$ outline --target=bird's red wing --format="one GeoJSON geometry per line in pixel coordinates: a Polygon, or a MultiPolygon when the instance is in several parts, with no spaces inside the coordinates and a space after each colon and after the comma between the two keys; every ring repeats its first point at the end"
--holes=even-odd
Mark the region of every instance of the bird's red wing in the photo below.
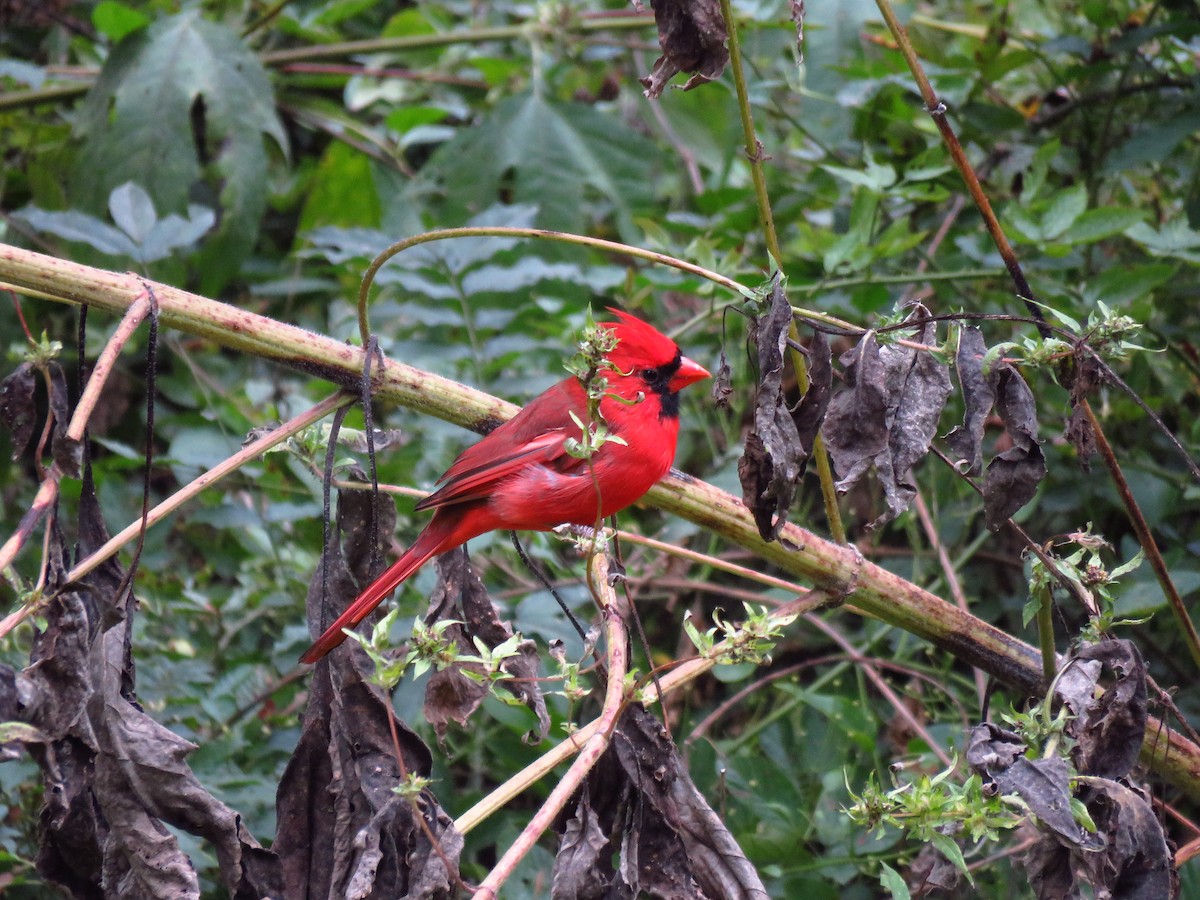
{"type": "Polygon", "coordinates": [[[504,456],[494,457],[469,468],[460,464],[468,461],[460,457],[442,478],[443,484],[439,489],[416,504],[416,510],[430,509],[482,499],[490,496],[499,481],[533,464],[546,464],[563,454],[563,442],[566,435],[561,429],[541,434],[536,438],[508,451],[504,456]]]}
{"type": "Polygon", "coordinates": [[[586,398],[578,380],[572,378],[556,384],[533,400],[512,419],[497,428],[476,444],[464,450],[439,480],[440,488],[415,506],[421,510],[485,499],[499,481],[532,464],[550,465],[557,470],[576,461],[565,453],[563,446],[564,439],[579,430],[570,417],[572,409],[586,410],[586,398]]]}

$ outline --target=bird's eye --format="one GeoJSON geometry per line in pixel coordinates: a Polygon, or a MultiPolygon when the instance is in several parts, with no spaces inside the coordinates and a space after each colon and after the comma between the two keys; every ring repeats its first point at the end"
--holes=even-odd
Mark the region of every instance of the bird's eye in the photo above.
{"type": "Polygon", "coordinates": [[[646,368],[642,370],[641,375],[644,380],[651,382],[656,380],[658,376],[658,370],[653,368],[646,368]]]}

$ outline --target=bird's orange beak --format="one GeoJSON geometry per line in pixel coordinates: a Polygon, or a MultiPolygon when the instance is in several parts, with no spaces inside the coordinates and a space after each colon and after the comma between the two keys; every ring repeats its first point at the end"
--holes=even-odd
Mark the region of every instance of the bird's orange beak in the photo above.
{"type": "Polygon", "coordinates": [[[668,387],[672,392],[676,392],[691,384],[711,377],[710,373],[703,367],[686,357],[682,357],[679,368],[669,382],[668,387]]]}

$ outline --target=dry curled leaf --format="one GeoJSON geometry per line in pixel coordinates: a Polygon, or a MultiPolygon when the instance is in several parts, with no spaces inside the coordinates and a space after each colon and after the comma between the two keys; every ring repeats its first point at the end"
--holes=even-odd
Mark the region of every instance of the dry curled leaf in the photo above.
{"type": "Polygon", "coordinates": [[[796,424],[788,407],[783,388],[784,352],[792,319],[791,307],[777,274],[772,285],[769,311],[765,316],[752,320],[751,339],[755,344],[760,372],[756,395],[754,425],[746,440],[744,453],[737,467],[743,491],[743,501],[753,514],[760,534],[764,540],[774,540],[786,519],[809,452],[802,444],[796,424]]]}
{"type": "MultiPolygon", "coordinates": [[[[237,898],[281,895],[282,880],[277,857],[254,841],[237,813],[208,793],[195,777],[185,759],[196,747],[152,719],[136,702],[130,644],[132,603],[123,583],[125,573],[115,559],[104,562],[80,583],[64,584],[69,555],[57,520],[52,521],[45,629],[35,636],[31,665],[20,674],[6,668],[0,689],[13,694],[0,699],[0,707],[43,732],[46,740],[30,749],[43,771],[45,802],[39,824],[38,871],[76,896],[200,897],[199,875],[167,825],[206,839],[215,850],[225,891],[237,898]]],[[[85,556],[108,539],[89,471],[85,470],[79,510],[78,553],[85,556]]]]}
{"type": "Polygon", "coordinates": [[[568,811],[554,874],[554,898],[636,896],[698,900],[717,897],[738,900],[767,896],[760,879],[725,826],[694,785],[675,746],[666,738],[661,724],[641,704],[632,704],[620,719],[609,746],[568,811]],[[611,866],[616,853],[619,865],[611,866]]]}
{"type": "Polygon", "coordinates": [[[982,444],[985,422],[995,400],[995,394],[990,379],[984,374],[983,365],[987,350],[981,331],[975,326],[962,327],[959,335],[955,366],[963,396],[964,410],[964,424],[951,430],[945,439],[959,472],[974,477],[982,472],[982,444]]]}
{"type": "Polygon", "coordinates": [[[1074,758],[1078,772],[1115,779],[1128,775],[1136,763],[1143,743],[1148,715],[1147,676],[1145,665],[1135,645],[1128,640],[1112,640],[1084,646],[1073,654],[1074,662],[1064,677],[1078,671],[1080,684],[1075,684],[1068,702],[1075,716],[1068,728],[1068,733],[1075,739],[1074,758]],[[1107,680],[1102,677],[1107,671],[1112,677],[1107,680]]]}
{"type": "Polygon", "coordinates": [[[729,405],[729,399],[733,392],[731,382],[732,370],[723,346],[720,351],[718,368],[713,380],[713,385],[711,391],[711,396],[715,405],[721,409],[727,409],[729,405]]]}
{"type": "MultiPolygon", "coordinates": [[[[873,333],[867,332],[856,347],[842,356],[849,388],[833,397],[823,431],[839,477],[837,490],[845,492],[874,466],[884,492],[888,509],[870,525],[880,527],[908,508],[916,492],[912,471],[928,452],[951,386],[947,368],[934,354],[896,344],[880,347],[873,333]]],[[[917,330],[913,339],[928,346],[936,340],[936,323],[923,321],[928,313],[920,306],[909,318],[917,330]]]]}
{"type": "MultiPolygon", "coordinates": [[[[389,696],[367,680],[372,673],[370,661],[356,643],[349,640],[324,658],[314,669],[300,740],[277,791],[277,834],[273,848],[281,863],[285,884],[283,896],[332,896],[363,898],[372,896],[449,897],[458,881],[457,865],[464,842],[429,790],[403,795],[395,792],[408,776],[428,777],[433,762],[429,749],[404,722],[394,719],[389,696]],[[403,763],[395,758],[398,740],[403,763]]],[[[344,548],[332,541],[310,586],[308,604],[310,623],[327,616],[322,607],[341,607],[356,596],[359,584],[371,579],[368,539],[372,497],[365,491],[343,491],[338,498],[338,530],[346,537],[344,548]],[[355,562],[355,579],[347,561],[355,562]]],[[[395,508],[385,503],[389,527],[395,508]]]]}
{"type": "Polygon", "coordinates": [[[1046,473],[1046,465],[1039,441],[1035,399],[1031,390],[1015,368],[1001,363],[996,372],[996,407],[1011,441],[1011,447],[993,458],[986,468],[983,488],[985,523],[992,530],[998,530],[1006,520],[1032,499],[1046,473]]]}
{"type": "Polygon", "coordinates": [[[728,60],[727,40],[728,33],[718,0],[657,0],[653,6],[662,55],[655,61],[651,74],[640,79],[647,97],[652,99],[660,97],[668,82],[679,72],[696,73],[682,88],[688,90],[720,76],[728,60]]]}
{"type": "Polygon", "coordinates": [[[29,362],[21,364],[0,383],[0,420],[9,431],[13,450],[13,460],[18,459],[32,438],[37,418],[35,398],[36,394],[36,370],[29,362]]]}

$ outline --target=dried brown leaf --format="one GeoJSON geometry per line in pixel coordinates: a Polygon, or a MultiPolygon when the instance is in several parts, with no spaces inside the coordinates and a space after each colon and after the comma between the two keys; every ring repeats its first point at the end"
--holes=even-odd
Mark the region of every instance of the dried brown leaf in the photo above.
{"type": "Polygon", "coordinates": [[[792,318],[791,306],[782,288],[780,279],[777,275],[772,285],[771,305],[766,316],[752,320],[751,340],[755,342],[760,372],[753,429],[747,437],[744,454],[737,467],[743,491],[743,501],[753,514],[760,534],[764,540],[774,540],[786,519],[809,452],[801,443],[799,432],[788,407],[783,388],[784,351],[792,318]]]}
{"type": "Polygon", "coordinates": [[[30,363],[26,362],[20,365],[0,383],[0,420],[10,432],[13,451],[13,460],[18,459],[32,438],[37,420],[36,397],[36,371],[30,363]]]}
{"type": "Polygon", "coordinates": [[[1067,732],[1075,739],[1074,758],[1077,769],[1084,774],[1115,778],[1126,776],[1136,763],[1144,740],[1148,711],[1146,667],[1135,645],[1128,640],[1112,640],[1082,647],[1073,657],[1078,660],[1064,676],[1078,669],[1083,684],[1068,687],[1073,690],[1069,702],[1075,715],[1067,732]],[[1114,676],[1106,684],[1100,680],[1106,671],[1114,676]],[[1102,687],[1102,692],[1097,698],[1095,688],[1102,687]]]}
{"type": "Polygon", "coordinates": [[[825,420],[832,393],[832,374],[831,351],[826,334],[815,330],[807,351],[809,386],[793,414],[800,444],[805,453],[805,462],[810,459],[816,438],[825,420]]]}
{"type": "Polygon", "coordinates": [[[983,373],[983,364],[987,350],[981,331],[975,327],[964,327],[960,331],[955,363],[965,408],[963,424],[953,429],[945,438],[959,471],[973,477],[982,472],[982,441],[986,419],[995,401],[994,389],[990,379],[983,373]]]}
{"type": "Polygon", "coordinates": [[[711,396],[714,403],[719,409],[727,409],[729,405],[729,399],[733,391],[731,383],[732,370],[723,346],[720,351],[718,368],[713,380],[713,385],[711,391],[711,396]]]}
{"type": "Polygon", "coordinates": [[[1117,782],[1099,778],[1087,778],[1081,797],[1099,831],[1107,839],[1103,851],[1077,855],[1077,860],[1084,868],[1097,895],[1118,897],[1122,900],[1169,900],[1179,896],[1179,881],[1161,824],[1150,803],[1138,792],[1117,782]]]}
{"type": "Polygon", "coordinates": [[[887,371],[880,354],[880,349],[874,332],[867,332],[857,345],[840,357],[848,388],[835,394],[830,402],[823,432],[834,466],[839,476],[837,490],[845,492],[868,472],[873,461],[887,449],[888,435],[886,421],[889,392],[886,383],[887,371]]]}
{"type": "Polygon", "coordinates": [[[652,99],[660,97],[670,79],[680,72],[696,73],[682,88],[688,90],[720,76],[728,60],[727,40],[728,33],[718,0],[658,0],[653,5],[662,55],[655,61],[651,74],[640,79],[646,96],[652,99]]]}
{"type": "Polygon", "coordinates": [[[53,458],[62,472],[71,477],[79,477],[82,458],[82,445],[80,441],[70,438],[67,434],[71,416],[71,411],[67,381],[61,366],[56,363],[51,363],[48,369],[50,381],[49,406],[54,419],[53,438],[51,448],[53,458]]]}
{"type": "Polygon", "coordinates": [[[1045,460],[1039,443],[1035,400],[1032,392],[1022,377],[1011,365],[1001,364],[996,373],[996,407],[1012,443],[1011,447],[993,458],[987,467],[983,487],[985,522],[990,529],[995,530],[1033,498],[1046,472],[1045,460]]]}
{"type": "MultiPolygon", "coordinates": [[[[649,897],[697,900],[704,898],[759,898],[766,895],[759,877],[723,823],[696,789],[677,751],[653,715],[637,703],[626,709],[614,733],[612,743],[591,774],[566,822],[583,815],[595,815],[595,832],[604,836],[621,835],[618,848],[610,841],[600,854],[601,858],[618,851],[621,866],[606,881],[593,870],[597,890],[608,890],[594,896],[634,896],[639,891],[649,897]],[[591,812],[580,809],[586,801],[591,812]]],[[[587,876],[578,866],[588,857],[580,852],[579,840],[572,840],[564,866],[563,885],[578,884],[587,876]]],[[[570,892],[553,896],[570,897],[570,892]]]]}
{"type": "MultiPolygon", "coordinates": [[[[393,720],[389,696],[365,679],[371,674],[370,662],[355,642],[346,642],[316,665],[300,740],[277,791],[277,837],[273,848],[279,857],[285,881],[284,896],[378,896],[449,897],[455,884],[462,839],[428,790],[413,798],[395,793],[407,774],[428,777],[433,760],[428,749],[402,721],[393,720]],[[398,741],[402,762],[395,755],[398,741]]],[[[317,571],[309,588],[310,622],[321,612],[323,591],[331,606],[349,602],[358,592],[346,560],[357,561],[360,579],[369,578],[367,538],[371,499],[365,491],[342,491],[338,506],[339,530],[347,537],[344,551],[333,544],[324,556],[327,572],[317,571]]]]}
{"type": "MultiPolygon", "coordinates": [[[[476,637],[492,650],[514,636],[510,624],[502,621],[484,586],[471,567],[464,547],[439,556],[436,562],[439,578],[426,619],[427,625],[448,618],[463,623],[449,626],[444,633],[445,638],[454,640],[464,655],[477,655],[476,637]]],[[[469,662],[450,666],[431,677],[426,693],[425,716],[442,740],[449,720],[464,725],[488,693],[488,685],[465,673],[469,670],[479,676],[486,674],[479,664],[469,662]]],[[[499,682],[499,687],[513,695],[537,716],[538,728],[528,739],[537,744],[549,734],[550,719],[537,677],[539,662],[536,643],[524,639],[517,646],[517,654],[503,661],[502,668],[510,677],[499,682]]]]}

